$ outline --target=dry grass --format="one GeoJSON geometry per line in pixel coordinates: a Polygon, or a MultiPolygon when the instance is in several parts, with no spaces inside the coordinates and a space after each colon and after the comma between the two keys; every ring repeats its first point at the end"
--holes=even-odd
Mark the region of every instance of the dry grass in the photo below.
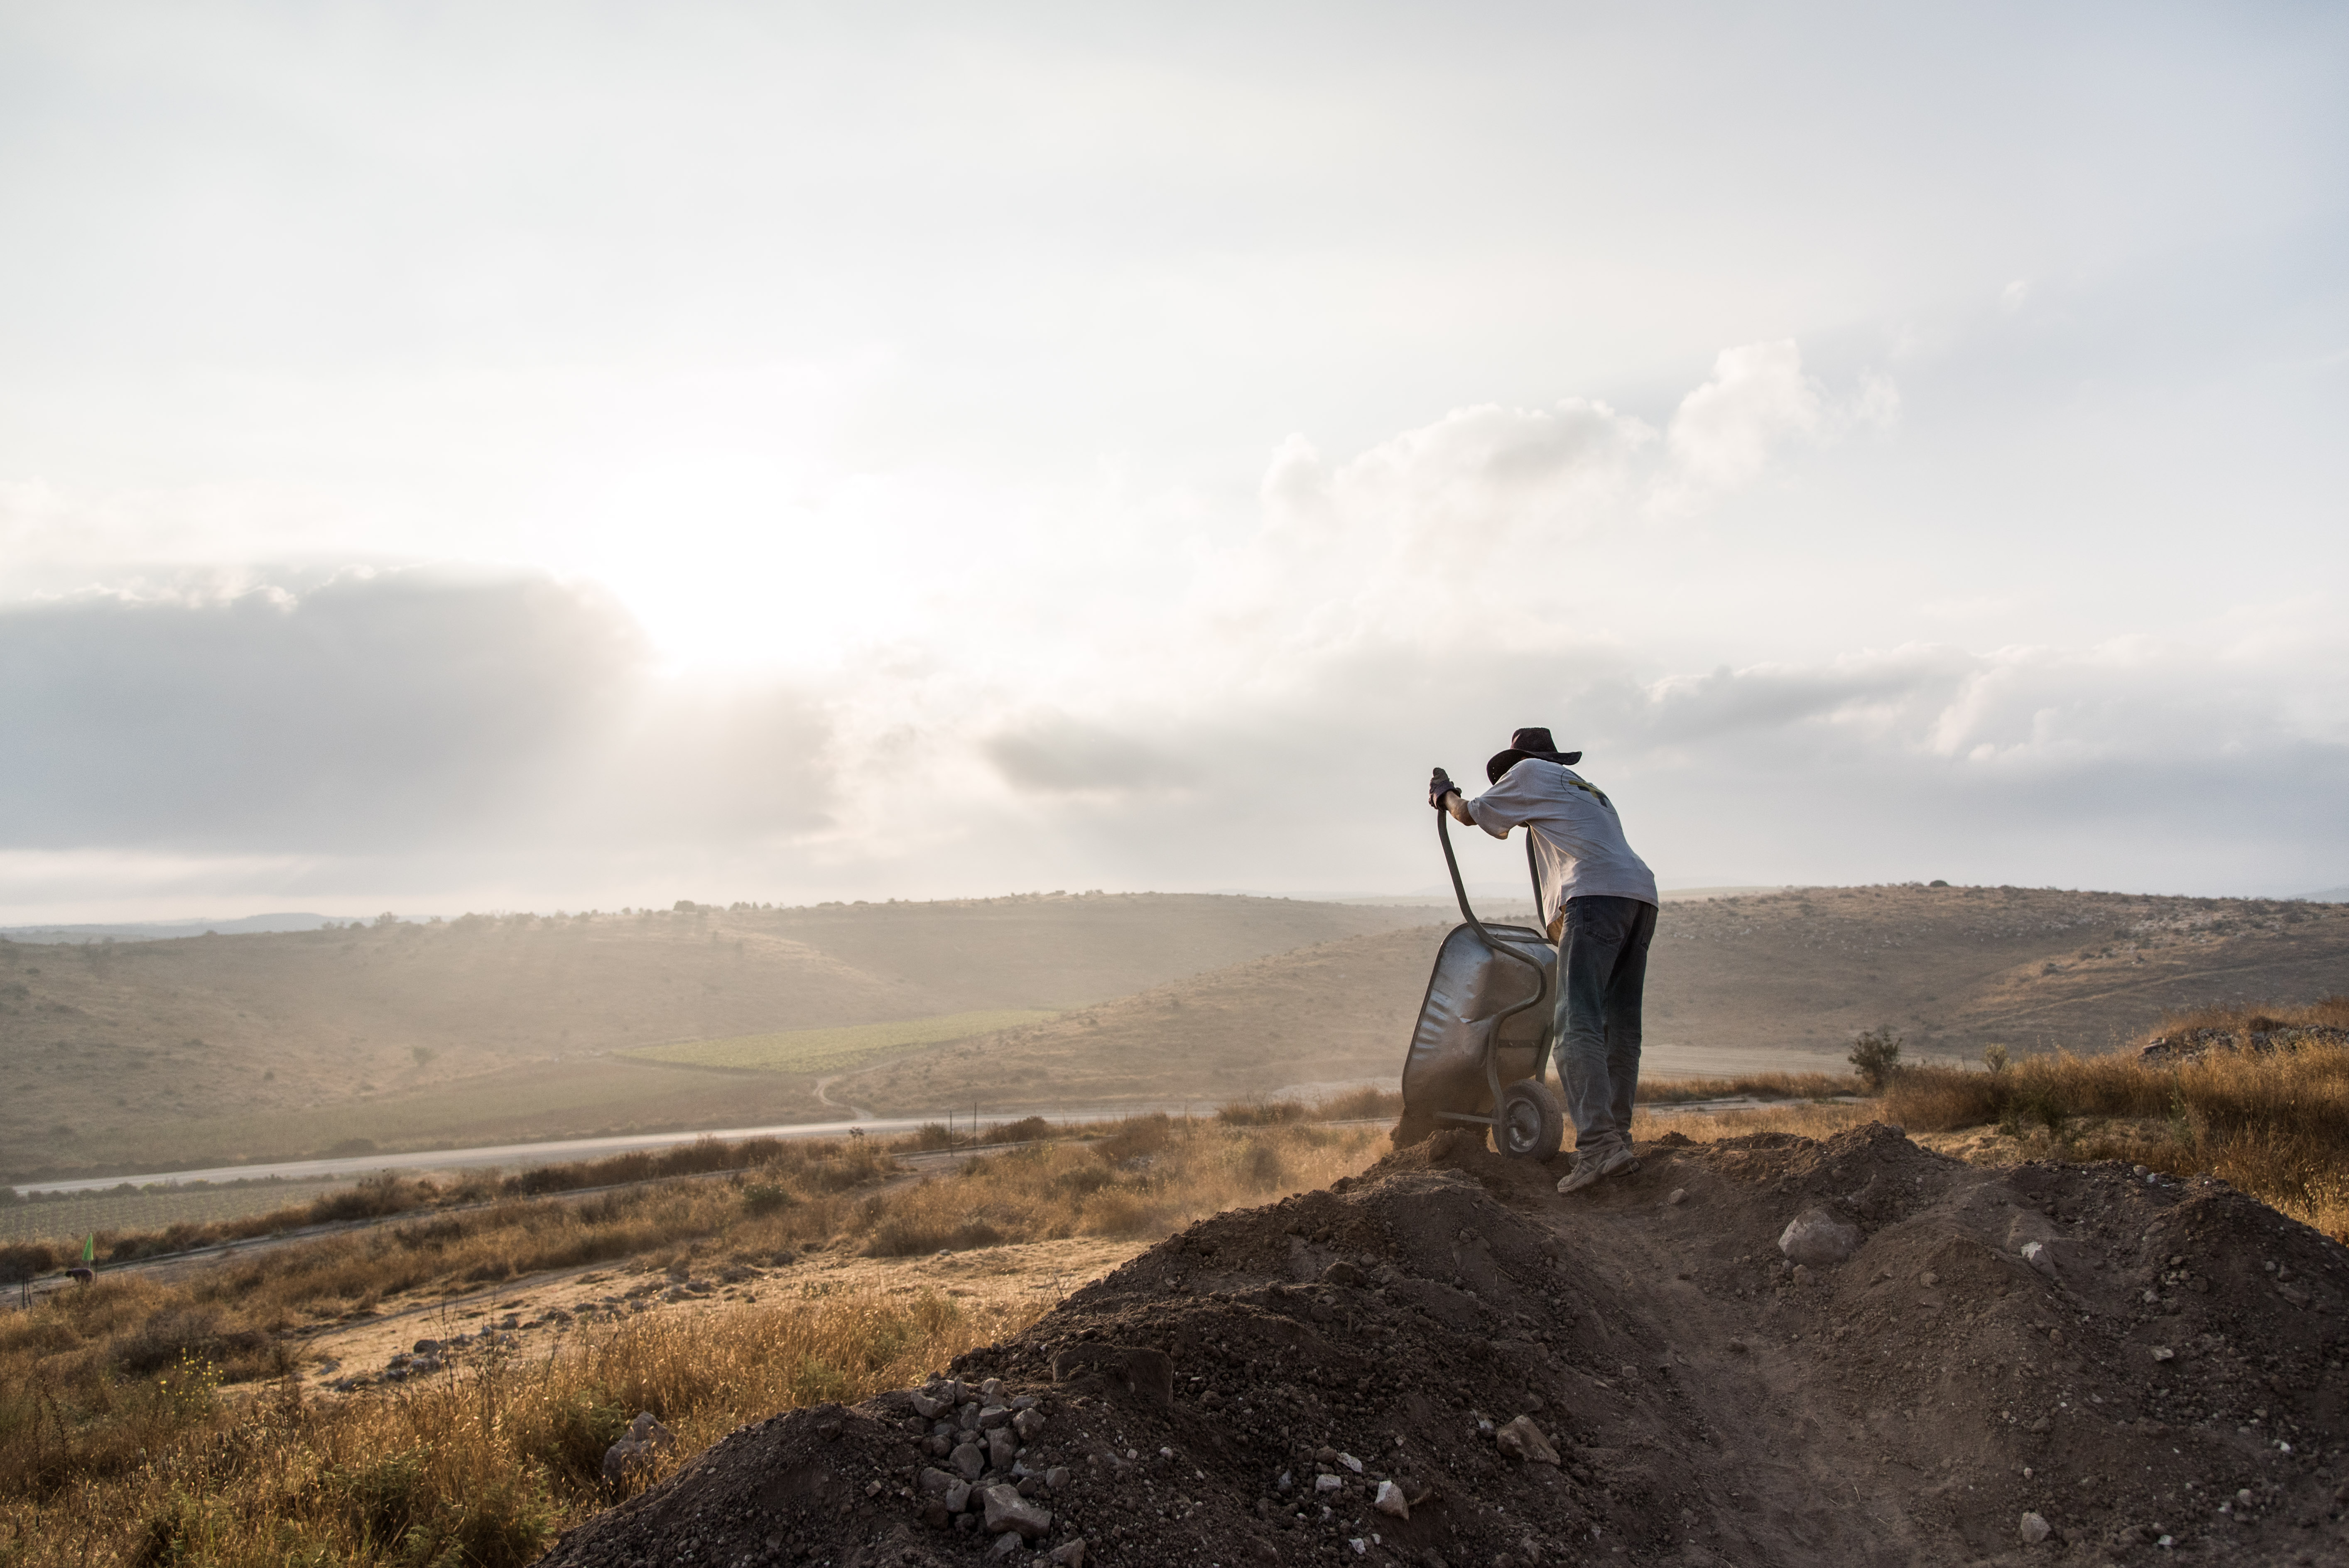
{"type": "MultiPolygon", "coordinates": [[[[603,1452],[638,1409],[655,1410],[676,1432],[679,1448],[654,1479],[743,1421],[817,1399],[854,1400],[916,1380],[965,1349],[1018,1331],[1034,1313],[978,1312],[927,1291],[910,1299],[859,1294],[629,1322],[544,1361],[489,1360],[393,1395],[342,1401],[306,1400],[283,1384],[245,1400],[225,1398],[202,1359],[191,1356],[156,1377],[86,1383],[104,1407],[67,1410],[44,1389],[10,1380],[0,1418],[11,1474],[0,1501],[0,1559],[14,1563],[440,1563],[509,1568],[535,1559],[557,1530],[616,1501],[600,1473],[603,1452]]],[[[104,1319],[139,1293],[110,1284],[77,1295],[73,1310],[104,1319]]]]}
{"type": "MultiPolygon", "coordinates": [[[[2208,1171],[2295,1218],[2349,1242],[2349,1047],[2310,1043],[2266,1052],[2223,1045],[2195,1059],[2174,1064],[2147,1062],[2132,1053],[2088,1057],[2060,1053],[2026,1058],[1998,1073],[1927,1067],[1899,1072],[1883,1099],[1883,1115],[1914,1132],[1947,1132],[1988,1126],[2065,1160],[2121,1160],[2180,1176],[2208,1171]]],[[[2349,1026],[2349,996],[2300,1008],[2208,1008],[2164,1020],[2151,1034],[2214,1027],[2246,1034],[2253,1026],[2349,1026]]]]}
{"type": "Polygon", "coordinates": [[[1859,1078],[1847,1074],[1771,1072],[1717,1078],[1642,1078],[1637,1088],[1637,1101],[1645,1104],[1672,1104],[1731,1099],[1828,1099],[1865,1092],[1859,1078]]]}
{"type": "Polygon", "coordinates": [[[523,1563],[538,1554],[555,1531],[611,1501],[598,1470],[604,1449],[636,1410],[651,1409],[678,1431],[680,1460],[741,1421],[818,1398],[854,1399],[915,1380],[964,1349],[1018,1331],[1041,1307],[976,1306],[926,1290],[909,1295],[854,1292],[641,1317],[574,1336],[548,1358],[469,1361],[456,1373],[337,1401],[300,1396],[285,1331],[309,1320],[367,1317],[381,1304],[543,1270],[633,1256],[652,1261],[763,1259],[787,1248],[893,1255],[1015,1241],[1161,1235],[1196,1217],[1359,1172],[1387,1148],[1383,1129],[1152,1117],[1110,1124],[1093,1143],[1045,1142],[967,1161],[947,1176],[907,1181],[875,1140],[787,1144],[756,1171],[569,1197],[510,1195],[464,1212],[427,1213],[203,1269],[173,1284],[121,1274],[0,1319],[0,1563],[523,1563]]]}
{"type": "Polygon", "coordinates": [[[1297,1123],[1255,1126],[1156,1115],[1126,1119],[1094,1144],[1038,1143],[968,1164],[957,1176],[870,1199],[854,1229],[868,1254],[885,1256],[1078,1236],[1126,1237],[1165,1234],[1194,1220],[1290,1191],[1318,1188],[1364,1168],[1388,1147],[1385,1129],[1297,1123]]]}

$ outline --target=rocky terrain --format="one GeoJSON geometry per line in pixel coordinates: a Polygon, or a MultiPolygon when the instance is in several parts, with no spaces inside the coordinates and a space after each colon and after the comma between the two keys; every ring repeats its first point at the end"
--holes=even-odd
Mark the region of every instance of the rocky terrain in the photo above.
{"type": "Polygon", "coordinates": [[[968,1355],[922,1387],[782,1415],[735,1431],[665,1480],[567,1534],[545,1561],[569,1568],[707,1564],[1401,1563],[1450,1568],[1628,1562],[1744,1564],[2106,1563],[2202,1557],[2252,1563],[2349,1563],[2342,1526],[2348,1256],[2339,1245],[2214,1181],[2179,1182],[2116,1165],[1974,1168],[1921,1150],[1896,1130],[1874,1124],[1822,1143],[1775,1133],[1711,1145],[1643,1144],[1641,1170],[1574,1201],[1554,1192],[1557,1170],[1504,1161],[1454,1132],[1392,1155],[1357,1181],[1195,1224],[1078,1293],[1016,1340],[968,1355]]]}

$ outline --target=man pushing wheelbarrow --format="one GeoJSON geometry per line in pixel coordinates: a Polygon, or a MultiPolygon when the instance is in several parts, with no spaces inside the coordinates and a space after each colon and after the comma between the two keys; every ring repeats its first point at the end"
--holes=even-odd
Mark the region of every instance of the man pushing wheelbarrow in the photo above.
{"type": "Polygon", "coordinates": [[[1610,798],[1571,770],[1582,753],[1557,751],[1547,728],[1526,727],[1486,764],[1490,789],[1471,801],[1439,767],[1429,783],[1430,805],[1504,840],[1516,827],[1525,826],[1546,942],[1516,927],[1486,928],[1469,909],[1454,861],[1452,870],[1466,923],[1446,940],[1406,1072],[1404,1128],[1431,1128],[1434,1118],[1494,1124],[1504,1152],[1546,1156],[1557,1148],[1557,1131],[1511,1132],[1513,1113],[1520,1128],[1555,1102],[1542,1078],[1547,1057],[1554,1047],[1576,1136],[1575,1168],[1557,1186],[1568,1193],[1638,1168],[1630,1136],[1640,1065],[1644,970],[1659,908],[1655,877],[1630,846],[1610,798]],[[1422,1100],[1465,1100],[1469,1077],[1429,1072],[1438,1041],[1430,1025],[1447,1006],[1459,1013],[1450,1035],[1481,1042],[1484,1088],[1474,1107],[1413,1106],[1414,1074],[1423,1086],[1422,1100]],[[1485,970],[1531,974],[1534,993],[1474,979],[1463,980],[1480,963],[1485,970]],[[1499,1065],[1506,1055],[1515,1063],[1532,1044],[1531,1078],[1504,1087],[1499,1065]],[[1514,1014],[1539,1015],[1542,999],[1550,1001],[1547,1017],[1530,1016],[1514,1032],[1506,1026],[1514,1014]],[[1495,1001],[1454,1003],[1438,993],[1491,995],[1495,1001]]]}

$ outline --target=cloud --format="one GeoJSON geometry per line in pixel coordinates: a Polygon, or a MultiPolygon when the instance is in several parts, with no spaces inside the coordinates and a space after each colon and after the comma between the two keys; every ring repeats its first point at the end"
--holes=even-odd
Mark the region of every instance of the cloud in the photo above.
{"type": "Polygon", "coordinates": [[[1056,713],[1033,717],[979,738],[978,748],[1008,783],[1019,789],[1051,793],[1129,795],[1184,788],[1196,780],[1203,770],[1198,763],[1103,726],[1056,713]]]}
{"type": "Polygon", "coordinates": [[[603,833],[655,842],[809,828],[823,820],[824,718],[819,707],[782,687],[730,694],[664,686],[634,621],[599,592],[539,576],[485,578],[409,572],[345,575],[305,592],[261,587],[224,596],[143,599],[102,593],[0,610],[0,848],[326,855],[603,833]]]}

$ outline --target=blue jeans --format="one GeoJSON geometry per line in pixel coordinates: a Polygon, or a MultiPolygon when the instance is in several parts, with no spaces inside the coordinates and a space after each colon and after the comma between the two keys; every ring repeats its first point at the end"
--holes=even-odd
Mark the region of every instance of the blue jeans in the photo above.
{"type": "Polygon", "coordinates": [[[1565,907],[1553,1038],[1568,1114],[1577,1130],[1576,1148],[1582,1151],[1618,1135],[1629,1142],[1639,1072],[1645,966],[1657,917],[1657,906],[1630,897],[1593,896],[1569,899],[1565,907]]]}

